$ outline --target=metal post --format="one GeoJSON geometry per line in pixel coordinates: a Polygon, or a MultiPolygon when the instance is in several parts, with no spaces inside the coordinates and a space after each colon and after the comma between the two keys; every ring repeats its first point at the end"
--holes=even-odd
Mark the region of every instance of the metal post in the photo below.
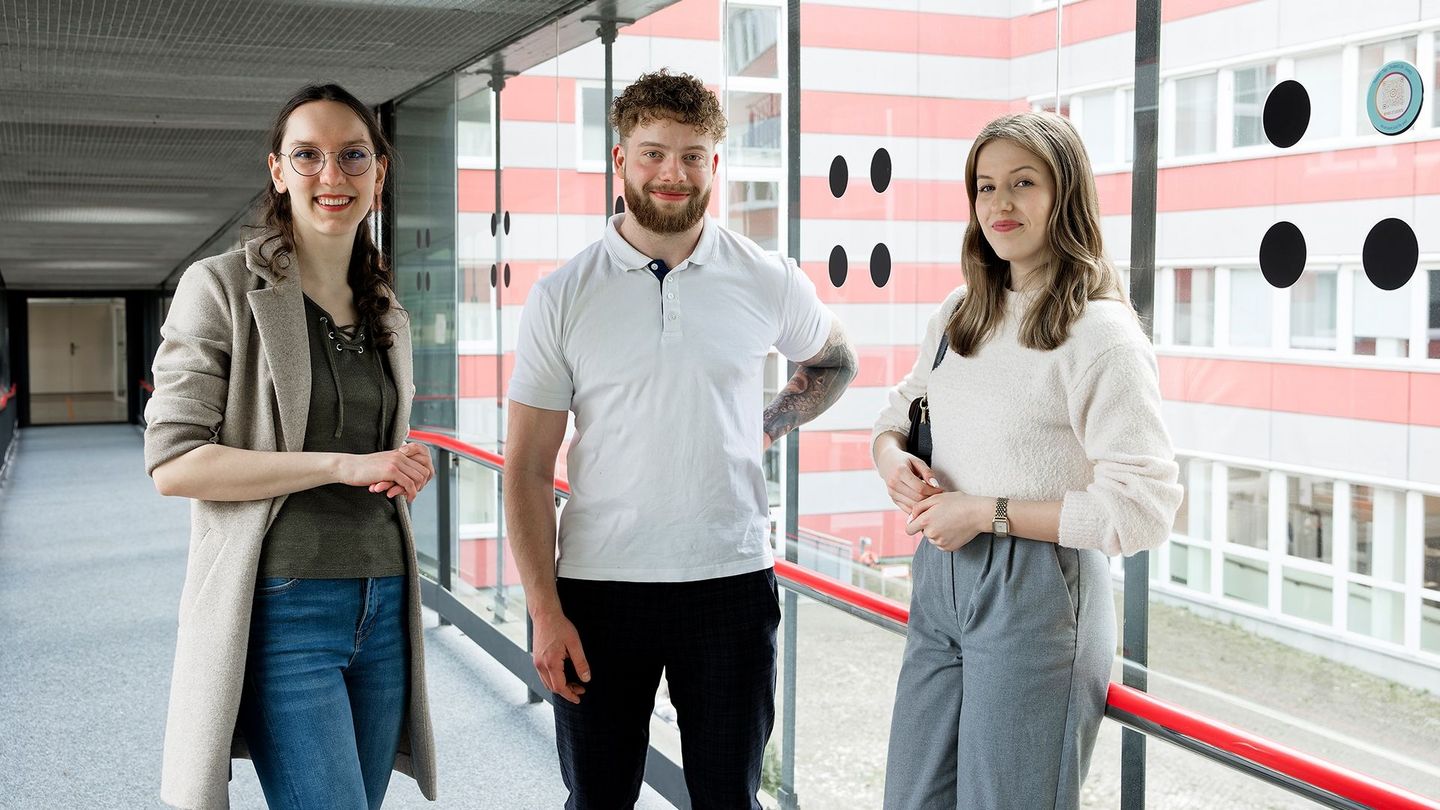
{"type": "Polygon", "coordinates": [[[613,2],[602,9],[602,14],[582,17],[582,21],[594,22],[598,23],[597,34],[604,48],[604,91],[606,123],[604,127],[606,142],[604,159],[605,163],[605,215],[607,220],[614,212],[615,205],[613,152],[615,131],[608,125],[608,114],[614,97],[613,76],[613,45],[618,36],[618,27],[635,23],[634,19],[614,16],[613,2]]]}
{"type": "MultiPolygon", "coordinates": [[[[458,458],[445,449],[434,448],[437,458],[436,468],[439,472],[437,476],[437,581],[441,589],[447,592],[452,591],[452,545],[454,537],[453,504],[453,481],[454,467],[458,462],[458,458]]],[[[446,625],[450,623],[442,613],[439,624],[446,625]]]]}
{"type": "Polygon", "coordinates": [[[603,127],[605,134],[605,208],[607,221],[610,216],[614,214],[614,161],[612,156],[615,132],[608,122],[608,114],[613,102],[613,47],[618,31],[616,24],[610,20],[601,21],[598,32],[604,49],[604,108],[607,119],[603,127]]]}
{"type": "Polygon", "coordinates": [[[505,553],[506,531],[504,508],[504,492],[503,473],[495,472],[497,505],[495,548],[496,580],[494,602],[494,620],[498,625],[507,621],[505,571],[505,553]]]}
{"type": "MultiPolygon", "coordinates": [[[[1158,144],[1159,68],[1162,0],[1136,0],[1134,147],[1132,179],[1131,299],[1148,334],[1153,327],[1158,144]]],[[[1148,656],[1149,552],[1141,552],[1124,560],[1123,684],[1142,690],[1148,689],[1148,656]]],[[[1144,735],[1127,727],[1122,733],[1122,769],[1121,810],[1144,810],[1146,799],[1146,747],[1144,735]]]]}
{"type": "MultiPolygon", "coordinates": [[[[800,39],[800,0],[787,0],[787,150],[787,251],[798,263],[801,230],[800,209],[801,124],[800,107],[801,44],[800,39]]],[[[783,648],[783,705],[781,743],[781,772],[778,798],[781,810],[799,810],[799,801],[795,786],[797,691],[798,596],[793,590],[786,590],[783,613],[784,625],[783,648]]],[[[785,498],[783,542],[785,560],[796,562],[798,549],[791,539],[798,537],[799,465],[799,431],[788,436],[785,449],[785,498]]],[[[797,366],[790,362],[786,372],[793,376],[797,366]]]]}
{"type": "MultiPolygon", "coordinates": [[[[497,348],[497,359],[503,358],[504,346],[503,304],[505,284],[504,263],[506,231],[502,179],[503,170],[501,128],[502,130],[501,103],[506,77],[502,64],[497,62],[490,83],[493,93],[494,125],[494,201],[495,275],[494,296],[496,316],[495,321],[495,344],[497,348]]],[[[505,539],[503,473],[495,472],[497,509],[495,554],[496,564],[496,578],[494,600],[494,617],[497,624],[506,622],[506,602],[504,576],[504,540],[505,539]]],[[[496,401],[496,434],[502,441],[505,434],[505,397],[500,395],[496,401]]],[[[503,362],[496,362],[496,392],[504,392],[503,362]]]]}

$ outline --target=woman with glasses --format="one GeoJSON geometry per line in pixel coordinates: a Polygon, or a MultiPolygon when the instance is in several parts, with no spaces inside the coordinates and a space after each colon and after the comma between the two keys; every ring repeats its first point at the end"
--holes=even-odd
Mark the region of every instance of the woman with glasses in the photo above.
{"type": "Polygon", "coordinates": [[[965,168],[970,213],[961,254],[965,281],[931,317],[914,369],[895,387],[873,430],[873,457],[891,498],[907,517],[907,533],[921,536],[912,565],[913,589],[906,645],[894,706],[883,806],[896,810],[1076,808],[1104,709],[1116,635],[1109,555],[1132,554],[1165,541],[1182,497],[1171,443],[1163,423],[1155,357],[1104,251],[1094,177],[1082,141],[1068,120],[1050,113],[1021,113],[992,120],[975,138],[965,168]],[[930,464],[906,451],[910,404],[925,395],[934,448],[930,464]]]}
{"type": "Polygon", "coordinates": [[[391,150],[373,114],[342,87],[306,86],[284,105],[269,135],[269,182],[263,206],[264,231],[241,249],[195,263],[179,281],[154,363],[155,392],[146,409],[145,463],[161,493],[192,498],[192,533],[180,617],[164,753],[161,798],[181,808],[227,807],[231,756],[251,758],[270,808],[369,810],[380,807],[394,769],[412,775],[426,797],[434,798],[435,768],[424,676],[418,581],[408,505],[434,474],[426,448],[405,442],[413,390],[408,320],[394,295],[389,271],[365,219],[379,201],[391,150]]]}

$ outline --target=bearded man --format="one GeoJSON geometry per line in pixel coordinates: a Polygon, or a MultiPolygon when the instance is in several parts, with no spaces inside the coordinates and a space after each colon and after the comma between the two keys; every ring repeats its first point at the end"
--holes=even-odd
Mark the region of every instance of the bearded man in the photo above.
{"type": "Polygon", "coordinates": [[[642,76],[614,101],[609,120],[621,136],[612,153],[615,175],[623,180],[626,211],[609,219],[603,238],[534,286],[525,305],[508,394],[506,517],[533,624],[533,663],[552,697],[560,766],[572,809],[634,807],[642,784],[655,693],[663,670],[679,720],[686,784],[694,808],[757,808],[763,749],[773,727],[778,606],[762,451],[779,438],[831,406],[856,374],[857,362],[843,331],[800,268],[712,221],[706,214],[727,122],[718,99],[698,79],[661,70],[642,76]],[[567,457],[572,495],[557,528],[553,499],[554,462],[567,430],[567,412],[575,413],[575,432],[567,457]],[[765,361],[771,346],[800,366],[784,390],[762,411],[765,361]]]}

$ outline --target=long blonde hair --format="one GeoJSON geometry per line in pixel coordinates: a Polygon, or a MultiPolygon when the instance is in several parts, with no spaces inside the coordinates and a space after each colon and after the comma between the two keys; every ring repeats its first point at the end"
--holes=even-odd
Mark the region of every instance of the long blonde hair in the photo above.
{"type": "Polygon", "coordinates": [[[967,157],[965,175],[970,215],[963,242],[962,265],[968,290],[946,328],[951,347],[962,356],[970,356],[989,339],[1003,317],[1010,274],[1009,263],[998,256],[985,238],[976,211],[978,153],[987,143],[1004,139],[1032,153],[1048,167],[1056,189],[1046,232],[1053,258],[1043,270],[1044,290],[1025,314],[1018,334],[1022,346],[1048,351],[1063,345],[1088,301],[1106,299],[1129,301],[1122,291],[1118,274],[1104,254],[1097,193],[1092,168],[1079,134],[1066,118],[1047,112],[1023,112],[992,120],[978,134],[967,157]]]}

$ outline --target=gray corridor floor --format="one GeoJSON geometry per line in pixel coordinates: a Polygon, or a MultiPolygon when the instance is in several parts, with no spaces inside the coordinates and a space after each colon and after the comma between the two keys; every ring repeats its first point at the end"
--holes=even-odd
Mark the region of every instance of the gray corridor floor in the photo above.
{"type": "MultiPolygon", "coordinates": [[[[188,502],[158,495],[143,471],[140,433],[132,426],[37,427],[21,431],[14,465],[0,486],[0,808],[7,810],[130,810],[158,807],[159,768],[178,602],[184,572],[188,530],[188,502]]],[[[440,798],[436,804],[423,800],[413,780],[395,776],[386,808],[554,808],[563,802],[548,705],[528,706],[521,683],[451,627],[427,628],[427,666],[439,758],[440,798]]],[[[264,807],[252,767],[237,761],[230,794],[235,808],[264,807]]],[[[671,807],[647,787],[639,808],[671,807]]]]}

